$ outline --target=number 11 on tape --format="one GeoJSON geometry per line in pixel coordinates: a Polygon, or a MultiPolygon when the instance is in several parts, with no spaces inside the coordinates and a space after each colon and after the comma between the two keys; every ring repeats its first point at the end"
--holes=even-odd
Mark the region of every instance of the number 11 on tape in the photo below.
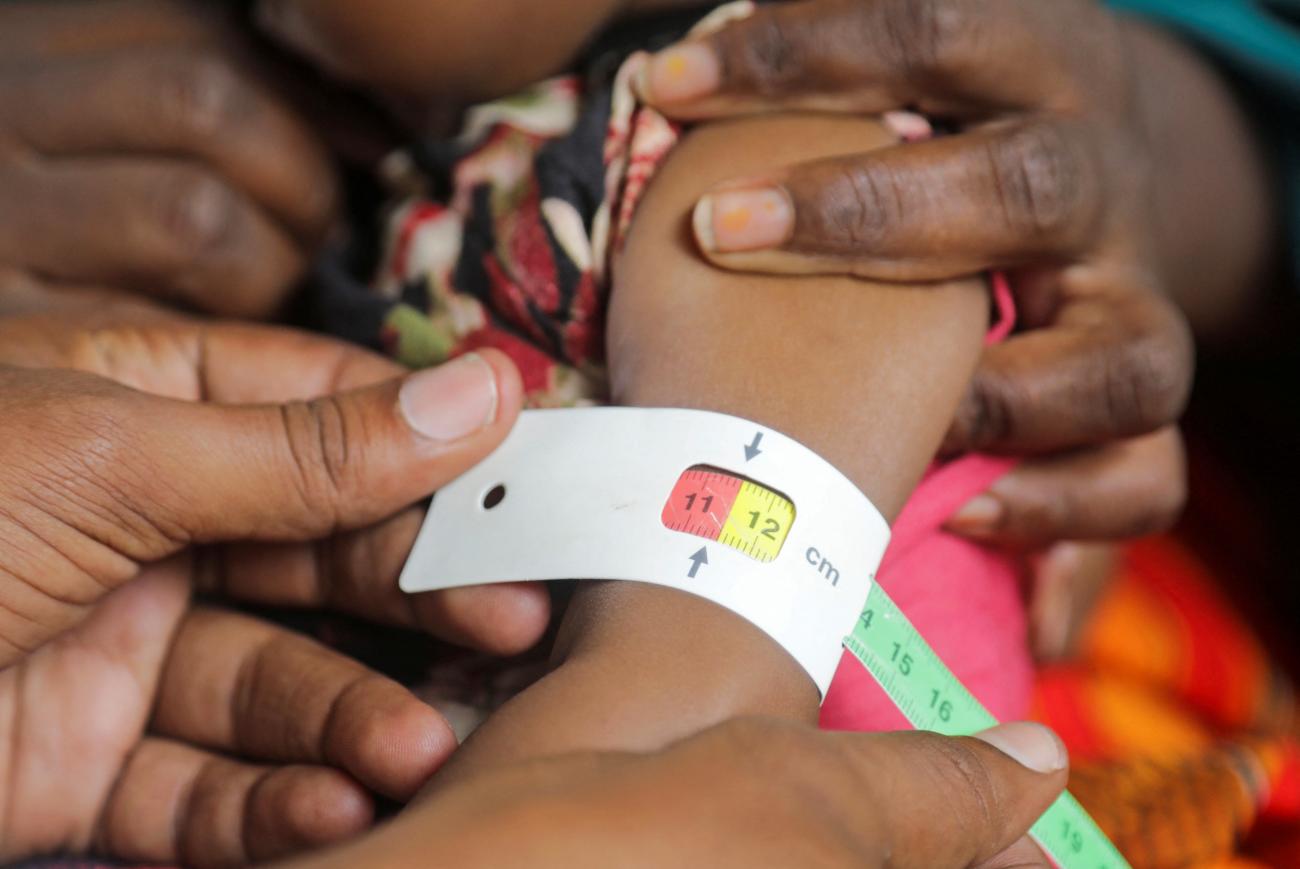
{"type": "MultiPolygon", "coordinates": [[[[873,583],[861,615],[853,631],[844,641],[845,646],[869,671],[915,728],[950,735],[969,735],[995,726],[998,722],[957,679],[878,585],[873,583]]],[[[1130,869],[1129,864],[1076,800],[1064,792],[1032,827],[1029,834],[1061,869],[1130,869]]]]}
{"type": "MultiPolygon", "coordinates": [[[[759,626],[799,662],[824,696],[842,659],[841,640],[860,660],[915,727],[953,735],[976,733],[997,723],[938,658],[872,579],[890,538],[887,522],[850,480],[816,454],[781,433],[744,419],[688,409],[583,408],[524,412],[499,449],[438,492],[399,581],[409,593],[506,581],[588,579],[649,582],[706,598],[759,626]]],[[[1076,802],[1063,795],[1033,828],[1035,838],[1063,869],[1129,869],[1126,862],[1076,802]]]]}
{"type": "MultiPolygon", "coordinates": [[[[865,606],[853,631],[843,643],[860,660],[914,727],[949,735],[970,735],[999,723],[948,669],[878,584],[872,583],[865,606]]],[[[695,466],[682,473],[664,505],[661,520],[666,528],[719,542],[766,564],[777,558],[796,515],[795,505],[783,495],[757,482],[709,466],[695,466]]],[[[1031,835],[1061,869],[1129,869],[1129,864],[1071,794],[1063,794],[1031,829],[1031,835]]]]}

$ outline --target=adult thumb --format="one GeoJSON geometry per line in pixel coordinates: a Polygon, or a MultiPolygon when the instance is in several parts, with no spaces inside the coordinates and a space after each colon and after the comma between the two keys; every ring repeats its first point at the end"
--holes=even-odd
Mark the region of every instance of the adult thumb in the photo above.
{"type": "Polygon", "coordinates": [[[496,351],[467,354],[445,365],[363,389],[282,405],[230,406],[149,399],[151,417],[139,461],[149,474],[136,485],[150,487],[136,508],[177,537],[197,543],[231,540],[307,540],[374,523],[427,496],[486,456],[504,439],[516,419],[523,399],[519,375],[506,357],[496,351]]]}
{"type": "MultiPolygon", "coordinates": [[[[997,726],[974,737],[952,738],[931,733],[845,734],[841,738],[850,740],[854,771],[869,785],[862,790],[870,798],[860,801],[859,829],[872,830],[883,840],[871,843],[887,857],[889,866],[932,869],[998,865],[999,855],[1014,847],[1022,857],[1025,845],[1019,844],[1029,829],[1065,788],[1069,759],[1063,744],[1049,729],[1029,722],[997,726]]],[[[1021,864],[1048,867],[1052,864],[1039,853],[1041,864],[1021,864]]]]}

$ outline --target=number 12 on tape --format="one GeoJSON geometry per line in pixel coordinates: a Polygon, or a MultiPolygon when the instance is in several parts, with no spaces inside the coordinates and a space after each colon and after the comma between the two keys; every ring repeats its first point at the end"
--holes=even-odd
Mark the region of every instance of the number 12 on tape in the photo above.
{"type": "MultiPolygon", "coordinates": [[[[930,648],[879,585],[873,583],[861,616],[851,634],[843,640],[846,648],[859,659],[915,728],[950,735],[969,735],[995,726],[998,722],[959,681],[930,648]]],[[[1030,834],[1061,869],[1130,869],[1129,864],[1076,800],[1064,792],[1032,827],[1030,834]]]]}
{"type": "MultiPolygon", "coordinates": [[[[844,644],[868,670],[915,728],[951,735],[967,735],[995,726],[998,722],[947,668],[878,584],[872,583],[862,614],[844,644]]],[[[760,483],[714,467],[696,465],[681,474],[664,504],[661,520],[666,528],[722,543],[758,561],[768,563],[777,558],[797,514],[792,500],[760,483]]],[[[1031,828],[1031,835],[1061,869],[1129,869],[1129,864],[1071,795],[1065,792],[1031,828]]]]}
{"type": "MultiPolygon", "coordinates": [[[[842,659],[841,640],[856,655],[915,727],[956,735],[978,732],[997,723],[950,672],[872,579],[890,538],[886,521],[849,479],[810,450],[770,428],[734,416],[684,409],[583,408],[525,411],[498,450],[437,493],[399,582],[403,591],[418,592],[505,581],[587,579],[649,582],[704,597],[757,625],[798,660],[824,696],[842,659]]],[[[1064,869],[1128,869],[1124,860],[1076,802],[1064,795],[1033,828],[1033,835],[1064,869]]]]}
{"type": "Polygon", "coordinates": [[[769,563],[778,556],[795,517],[794,505],[789,499],[762,485],[734,474],[706,466],[695,466],[682,473],[664,505],[661,517],[664,527],[722,543],[760,562],[769,563]]]}

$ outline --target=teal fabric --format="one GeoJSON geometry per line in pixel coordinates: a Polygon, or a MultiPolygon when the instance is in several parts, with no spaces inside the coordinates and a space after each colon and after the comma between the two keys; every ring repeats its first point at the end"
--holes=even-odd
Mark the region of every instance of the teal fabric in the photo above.
{"type": "Polygon", "coordinates": [[[1198,41],[1265,86],[1300,103],[1300,24],[1300,0],[1273,0],[1267,5],[1257,0],[1108,0],[1112,7],[1156,19],[1198,41]],[[1288,13],[1294,18],[1290,23],[1284,16],[1288,13]]]}
{"type": "Polygon", "coordinates": [[[1154,20],[1187,37],[1218,58],[1248,90],[1247,99],[1264,110],[1257,113],[1261,128],[1273,138],[1279,157],[1282,191],[1288,206],[1289,239],[1296,283],[1300,287],[1300,0],[1147,0],[1107,0],[1112,7],[1154,20]]]}

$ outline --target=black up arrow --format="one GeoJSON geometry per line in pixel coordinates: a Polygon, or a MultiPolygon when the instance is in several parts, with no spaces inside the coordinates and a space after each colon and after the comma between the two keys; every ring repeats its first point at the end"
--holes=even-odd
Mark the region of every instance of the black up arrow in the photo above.
{"type": "Polygon", "coordinates": [[[692,565],[688,573],[688,578],[695,578],[701,565],[708,565],[707,547],[702,547],[690,557],[692,565]]]}
{"type": "Polygon", "coordinates": [[[752,443],[744,447],[746,461],[751,460],[761,453],[760,444],[763,436],[761,432],[757,432],[754,437],[752,443]]]}

